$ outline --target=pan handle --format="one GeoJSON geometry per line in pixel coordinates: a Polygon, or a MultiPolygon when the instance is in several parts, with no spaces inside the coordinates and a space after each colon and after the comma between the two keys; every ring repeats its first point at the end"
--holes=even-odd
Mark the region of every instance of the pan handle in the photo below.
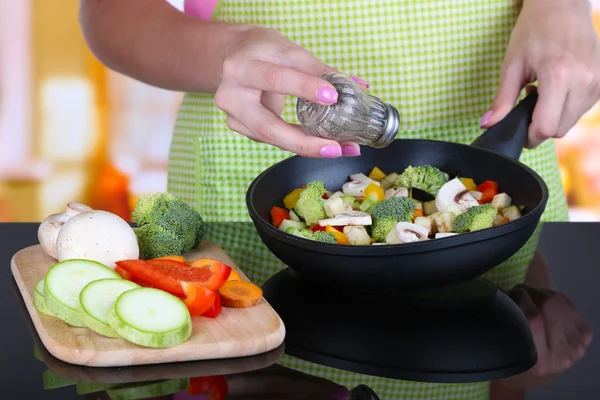
{"type": "Polygon", "coordinates": [[[497,152],[512,158],[518,160],[526,143],[528,135],[528,130],[536,103],[538,98],[537,90],[535,90],[524,99],[502,120],[481,134],[471,145],[477,147],[497,152]]]}

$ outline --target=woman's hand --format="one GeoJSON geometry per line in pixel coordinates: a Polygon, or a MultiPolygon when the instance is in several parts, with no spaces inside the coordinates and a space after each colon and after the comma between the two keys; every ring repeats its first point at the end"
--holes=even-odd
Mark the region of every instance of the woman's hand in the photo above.
{"type": "Polygon", "coordinates": [[[591,330],[567,295],[546,289],[536,289],[526,285],[517,285],[511,292],[511,296],[523,311],[529,322],[538,355],[538,361],[533,368],[519,375],[505,379],[501,382],[506,386],[513,389],[526,390],[550,383],[560,375],[569,369],[584,356],[592,340],[592,334],[591,330]]]}
{"type": "Polygon", "coordinates": [[[344,155],[355,156],[361,154],[358,145],[350,143],[341,144],[334,141],[313,137],[306,135],[300,126],[286,123],[280,116],[284,107],[284,95],[290,95],[324,105],[335,104],[338,94],[332,85],[317,76],[335,69],[323,63],[306,50],[286,38],[275,30],[258,27],[252,27],[238,33],[229,49],[223,64],[222,79],[215,96],[215,105],[227,114],[227,126],[232,130],[242,134],[255,141],[268,143],[301,156],[334,158],[344,155]]]}
{"type": "Polygon", "coordinates": [[[527,147],[532,149],[551,137],[562,138],[577,122],[600,98],[600,42],[591,21],[591,8],[588,0],[524,0],[521,12],[511,37],[502,69],[500,85],[490,110],[483,117],[481,123],[482,128],[489,128],[504,118],[515,105],[520,92],[525,85],[537,80],[539,97],[530,128],[527,147]]]}

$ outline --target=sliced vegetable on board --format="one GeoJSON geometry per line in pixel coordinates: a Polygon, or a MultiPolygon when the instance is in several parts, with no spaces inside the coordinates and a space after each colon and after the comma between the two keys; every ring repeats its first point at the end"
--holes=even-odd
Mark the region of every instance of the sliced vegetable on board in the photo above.
{"type": "Polygon", "coordinates": [[[52,266],[46,275],[44,282],[44,303],[50,312],[70,325],[80,327],[86,327],[79,314],[79,296],[83,288],[89,283],[96,280],[108,278],[112,278],[121,279],[119,275],[110,268],[98,262],[87,260],[75,259],[60,262],[52,266]]]}
{"type": "Polygon", "coordinates": [[[40,279],[36,284],[34,288],[34,305],[37,310],[42,313],[50,316],[54,316],[48,309],[45,304],[44,297],[44,279],[40,279]]]}
{"type": "Polygon", "coordinates": [[[202,316],[210,318],[215,318],[222,313],[222,305],[219,294],[215,292],[215,296],[214,301],[210,308],[202,314],[202,316]]]}
{"type": "Polygon", "coordinates": [[[112,338],[119,338],[119,335],[111,328],[107,319],[108,312],[113,308],[116,301],[121,294],[129,290],[139,288],[140,286],[128,280],[109,278],[93,281],[87,284],[82,290],[79,297],[79,304],[80,318],[86,326],[101,335],[112,338]]]}
{"type": "Polygon", "coordinates": [[[212,290],[216,290],[222,286],[228,279],[233,269],[229,266],[216,260],[208,258],[202,258],[191,262],[190,265],[196,268],[204,268],[206,278],[202,282],[202,286],[212,290]]]}
{"type": "Polygon", "coordinates": [[[182,300],[162,290],[151,288],[139,288],[124,292],[117,300],[107,316],[110,325],[115,332],[125,339],[140,346],[154,348],[165,348],[175,346],[184,342],[191,336],[192,326],[190,313],[182,300]]]}
{"type": "Polygon", "coordinates": [[[263,294],[262,289],[256,285],[252,283],[244,281],[227,281],[218,291],[223,307],[234,308],[249,308],[255,306],[260,300],[263,294]]]}
{"type": "Polygon", "coordinates": [[[192,284],[193,283],[181,282],[186,297],[183,300],[189,311],[191,316],[200,316],[209,310],[215,302],[217,295],[215,291],[199,286],[192,284]]]}
{"type": "Polygon", "coordinates": [[[187,261],[183,255],[168,255],[166,256],[160,257],[153,259],[156,260],[169,260],[176,261],[184,263],[187,261]]]}

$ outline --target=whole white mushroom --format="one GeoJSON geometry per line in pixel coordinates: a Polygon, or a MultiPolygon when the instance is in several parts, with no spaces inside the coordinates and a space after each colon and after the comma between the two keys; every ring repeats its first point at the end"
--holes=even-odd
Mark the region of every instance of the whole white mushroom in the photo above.
{"type": "Polygon", "coordinates": [[[65,212],[61,213],[53,214],[43,220],[38,229],[38,240],[43,250],[49,255],[55,259],[57,259],[56,248],[56,244],[59,232],[67,221],[74,216],[83,212],[92,211],[92,208],[79,202],[72,202],[67,205],[65,212]]]}
{"type": "Polygon", "coordinates": [[[116,261],[139,258],[139,248],[135,232],[125,220],[112,213],[100,210],[87,211],[74,216],[67,221],[60,230],[56,244],[57,257],[59,261],[70,259],[83,259],[94,260],[114,269],[116,261]]]}

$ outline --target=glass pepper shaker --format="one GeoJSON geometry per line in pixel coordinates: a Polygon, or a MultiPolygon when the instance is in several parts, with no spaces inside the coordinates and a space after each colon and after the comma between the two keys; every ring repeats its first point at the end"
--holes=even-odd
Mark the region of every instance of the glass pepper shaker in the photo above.
{"type": "Polygon", "coordinates": [[[383,148],[390,144],[398,132],[400,120],[398,110],[391,105],[372,95],[365,93],[358,84],[347,75],[336,72],[324,73],[321,77],[332,84],[338,93],[338,99],[336,104],[325,106],[298,98],[296,109],[298,120],[307,134],[340,142],[348,141],[377,148],[383,148]]]}

